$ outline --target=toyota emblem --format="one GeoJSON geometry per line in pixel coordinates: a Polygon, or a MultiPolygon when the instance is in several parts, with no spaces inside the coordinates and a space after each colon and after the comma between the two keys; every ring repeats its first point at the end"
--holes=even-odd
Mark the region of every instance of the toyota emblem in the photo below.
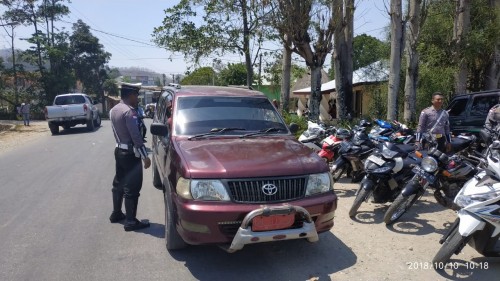
{"type": "Polygon", "coordinates": [[[265,195],[271,196],[277,193],[277,187],[273,184],[266,184],[262,186],[262,190],[265,195]]]}

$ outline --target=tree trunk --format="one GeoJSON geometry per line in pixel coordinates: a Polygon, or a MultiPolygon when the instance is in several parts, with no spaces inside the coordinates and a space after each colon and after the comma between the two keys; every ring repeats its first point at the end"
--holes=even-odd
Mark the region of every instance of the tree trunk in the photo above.
{"type": "MultiPolygon", "coordinates": [[[[485,82],[485,90],[491,90],[498,89],[500,86],[500,38],[497,38],[497,40],[495,43],[495,49],[491,60],[487,70],[485,82]]],[[[491,8],[496,11],[497,22],[500,22],[500,0],[492,0],[490,2],[491,8]]]]}
{"type": "Polygon", "coordinates": [[[418,63],[419,55],[417,50],[417,46],[419,38],[421,21],[420,11],[421,9],[422,0],[409,0],[409,25],[406,34],[406,58],[407,64],[405,84],[404,118],[404,123],[411,123],[416,121],[416,91],[418,84],[418,63]]]}
{"type": "Polygon", "coordinates": [[[339,119],[347,119],[350,114],[352,117],[353,101],[352,78],[353,69],[352,54],[354,1],[350,0],[345,2],[345,9],[342,1],[334,1],[332,6],[333,16],[334,19],[340,19],[335,23],[334,40],[334,54],[333,52],[334,68],[335,83],[337,98],[337,115],[339,119]]]}
{"type": "Polygon", "coordinates": [[[322,98],[321,91],[321,80],[322,74],[321,72],[322,66],[315,64],[310,65],[311,71],[311,93],[309,103],[309,119],[316,122],[319,121],[320,109],[320,103],[322,98]]]}
{"type": "Polygon", "coordinates": [[[247,5],[247,4],[246,0],[241,0],[240,3],[242,8],[243,30],[243,51],[244,53],[247,72],[247,87],[251,87],[253,83],[253,72],[252,61],[250,53],[250,32],[248,24],[247,5]]]}
{"type": "Polygon", "coordinates": [[[291,77],[291,62],[292,52],[290,48],[291,46],[291,41],[288,35],[285,39],[286,42],[283,49],[282,68],[282,72],[281,95],[281,100],[280,105],[282,111],[289,112],[289,104],[291,77]]]}
{"type": "Polygon", "coordinates": [[[400,80],[400,75],[401,65],[403,32],[402,31],[402,7],[401,0],[391,0],[390,14],[391,20],[391,43],[390,66],[390,70],[388,88],[388,96],[387,119],[390,120],[398,120],[398,96],[400,80]]]}
{"type": "Polygon", "coordinates": [[[453,35],[454,48],[455,52],[454,57],[457,63],[457,71],[455,75],[455,94],[462,94],[466,93],[467,87],[467,79],[468,75],[467,62],[465,58],[463,49],[466,43],[466,38],[470,25],[470,0],[456,0],[456,8],[454,24],[453,35]]]}

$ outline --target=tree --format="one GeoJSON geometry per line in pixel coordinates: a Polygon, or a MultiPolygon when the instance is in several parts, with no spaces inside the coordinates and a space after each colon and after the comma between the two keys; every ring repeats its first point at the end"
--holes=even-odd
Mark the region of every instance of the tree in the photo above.
{"type": "Polygon", "coordinates": [[[103,45],[99,43],[99,39],[90,33],[90,27],[81,20],[79,20],[73,24],[73,32],[69,39],[70,41],[70,50],[73,60],[73,67],[75,72],[76,78],[82,82],[85,92],[97,96],[100,101],[103,102],[103,84],[108,78],[108,73],[106,70],[105,65],[108,61],[111,55],[105,51],[103,45]]]}
{"type": "Polygon", "coordinates": [[[343,119],[348,118],[352,110],[353,106],[352,78],[353,72],[353,62],[352,58],[353,54],[353,26],[354,4],[354,0],[337,0],[332,3],[333,17],[336,21],[334,25],[334,51],[333,55],[335,72],[334,70],[337,98],[337,114],[338,118],[343,119]]]}
{"type": "Polygon", "coordinates": [[[303,57],[311,71],[311,80],[310,111],[309,118],[314,121],[319,119],[321,95],[321,70],[324,64],[326,57],[332,50],[332,44],[334,25],[331,6],[326,1],[305,0],[301,1],[289,0],[277,0],[270,2],[273,11],[272,24],[278,31],[282,41],[286,39],[285,36],[290,36],[292,44],[292,51],[303,57]]]}
{"type": "Polygon", "coordinates": [[[407,28],[405,39],[406,53],[406,71],[405,88],[404,111],[404,121],[407,123],[412,123],[416,121],[416,100],[418,81],[418,71],[419,55],[417,49],[420,33],[421,26],[425,20],[426,12],[426,0],[409,0],[408,19],[409,24],[407,28]]]}
{"type": "Polygon", "coordinates": [[[361,34],[354,37],[353,42],[353,69],[356,70],[363,67],[367,66],[375,62],[380,60],[389,58],[390,46],[386,43],[372,36],[365,34],[361,34]]]}
{"type": "Polygon", "coordinates": [[[218,79],[214,70],[210,67],[202,67],[197,69],[196,69],[190,73],[186,73],[186,76],[179,82],[183,85],[218,85],[218,79]]]}
{"type": "Polygon", "coordinates": [[[457,67],[457,71],[455,75],[455,93],[462,94],[466,92],[467,84],[467,78],[468,74],[467,63],[464,53],[465,45],[467,42],[466,38],[470,27],[470,0],[456,0],[456,10],[454,19],[453,38],[453,46],[455,63],[457,67]]]}
{"type": "Polygon", "coordinates": [[[244,85],[246,84],[247,74],[247,69],[246,69],[244,64],[241,63],[237,64],[233,64],[229,63],[226,68],[222,69],[220,73],[219,74],[219,80],[221,85],[244,85]]]}
{"type": "MultiPolygon", "coordinates": [[[[496,36],[497,40],[493,43],[494,45],[494,50],[492,54],[486,75],[485,90],[491,90],[495,89],[500,88],[500,36],[496,36]]],[[[495,11],[495,14],[492,20],[494,24],[497,23],[497,26],[500,26],[500,0],[494,0],[489,2],[491,10],[495,11]]]]}
{"type": "Polygon", "coordinates": [[[280,85],[281,85],[280,92],[280,98],[281,100],[280,105],[282,111],[289,112],[289,104],[291,84],[291,76],[292,66],[291,62],[292,56],[292,42],[290,36],[284,33],[283,40],[283,48],[282,65],[282,77],[280,85]]]}
{"type": "Polygon", "coordinates": [[[389,120],[398,120],[398,98],[400,79],[401,62],[403,50],[403,36],[402,7],[401,0],[390,0],[391,34],[391,44],[390,65],[390,69],[388,87],[388,95],[387,118],[389,120]]]}
{"type": "Polygon", "coordinates": [[[200,59],[214,56],[221,57],[228,53],[238,53],[244,56],[247,73],[246,85],[250,87],[253,83],[253,67],[260,52],[263,41],[269,34],[267,25],[262,25],[269,13],[258,1],[250,0],[233,0],[229,1],[209,0],[181,0],[179,4],[165,10],[166,15],[161,26],[155,28],[153,32],[154,40],[158,45],[170,51],[183,53],[186,58],[198,64],[200,59]],[[197,25],[191,20],[199,15],[195,8],[203,6],[202,23],[197,25]],[[256,51],[250,48],[256,44],[256,51]]]}

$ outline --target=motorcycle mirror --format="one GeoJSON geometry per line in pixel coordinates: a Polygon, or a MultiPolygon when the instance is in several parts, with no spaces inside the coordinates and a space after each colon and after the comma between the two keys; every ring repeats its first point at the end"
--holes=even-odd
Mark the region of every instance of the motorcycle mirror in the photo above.
{"type": "Polygon", "coordinates": [[[290,130],[292,134],[294,134],[298,131],[299,127],[296,123],[290,123],[289,127],[289,131],[290,130]]]}

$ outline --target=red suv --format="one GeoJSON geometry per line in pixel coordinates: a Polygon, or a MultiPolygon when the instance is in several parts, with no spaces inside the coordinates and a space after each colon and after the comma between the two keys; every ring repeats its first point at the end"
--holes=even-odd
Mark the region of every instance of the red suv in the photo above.
{"type": "Polygon", "coordinates": [[[150,130],[153,135],[152,154],[154,187],[164,191],[165,213],[165,236],[167,249],[172,250],[183,248],[187,244],[220,244],[229,252],[240,250],[245,244],[303,238],[311,242],[318,241],[318,233],[328,231],[332,228],[337,199],[327,164],[313,152],[296,140],[292,133],[298,129],[295,123],[288,128],[274,106],[262,93],[242,88],[199,86],[187,86],[175,92],[168,90],[160,97],[153,123],[150,130]]]}

